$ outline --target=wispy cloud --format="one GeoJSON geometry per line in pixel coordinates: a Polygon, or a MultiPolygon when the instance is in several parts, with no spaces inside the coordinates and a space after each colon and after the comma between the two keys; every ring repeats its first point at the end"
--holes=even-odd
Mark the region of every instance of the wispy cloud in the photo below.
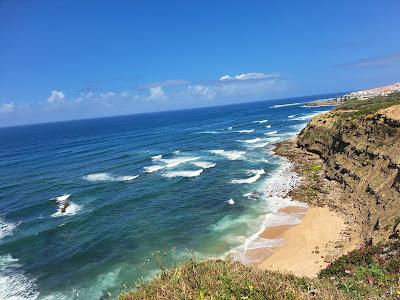
{"type": "Polygon", "coordinates": [[[400,64],[400,52],[395,52],[397,53],[392,53],[387,55],[374,57],[365,58],[339,65],[338,67],[343,68],[360,68],[379,67],[383,67],[395,65],[400,64]]]}
{"type": "Polygon", "coordinates": [[[14,103],[12,102],[8,102],[4,103],[0,103],[0,112],[6,113],[10,113],[14,111],[14,103]]]}
{"type": "MultiPolygon", "coordinates": [[[[112,89],[88,90],[81,90],[77,95],[72,92],[68,92],[68,98],[64,91],[54,89],[46,99],[35,104],[27,105],[21,102],[16,107],[13,102],[0,103],[0,112],[5,113],[11,118],[13,114],[26,116],[35,121],[43,121],[102,116],[185,108],[232,103],[236,102],[266,99],[284,90],[287,79],[279,74],[255,72],[221,75],[209,80],[194,82],[182,79],[174,79],[151,83],[133,88],[117,90],[112,89]]],[[[9,123],[16,123],[11,119],[9,119],[9,123]]]]}

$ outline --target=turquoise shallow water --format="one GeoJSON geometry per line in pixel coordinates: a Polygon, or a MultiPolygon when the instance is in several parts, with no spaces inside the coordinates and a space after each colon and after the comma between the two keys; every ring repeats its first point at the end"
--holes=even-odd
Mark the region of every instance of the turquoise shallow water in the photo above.
{"type": "Polygon", "coordinates": [[[294,135],[303,128],[312,115],[331,109],[327,107],[306,107],[295,103],[316,99],[320,97],[301,98],[181,111],[26,126],[0,129],[0,282],[0,299],[100,299],[109,292],[114,295],[140,278],[147,278],[157,272],[157,265],[147,261],[155,251],[167,252],[166,265],[188,258],[193,251],[198,257],[219,256],[232,251],[241,259],[247,259],[243,254],[246,249],[269,246],[277,242],[257,239],[257,231],[268,224],[297,221],[273,214],[276,208],[286,204],[283,195],[298,179],[290,170],[290,164],[272,154],[273,144],[294,135]],[[65,198],[71,204],[63,214],[58,211],[65,198]]]}

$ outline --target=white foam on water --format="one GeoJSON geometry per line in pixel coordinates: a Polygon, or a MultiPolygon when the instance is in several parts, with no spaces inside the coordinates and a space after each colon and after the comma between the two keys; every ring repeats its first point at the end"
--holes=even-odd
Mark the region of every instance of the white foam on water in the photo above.
{"type": "Polygon", "coordinates": [[[325,111],[315,112],[312,113],[297,117],[292,119],[293,120],[298,120],[300,121],[309,120],[318,115],[321,114],[326,113],[331,111],[329,110],[325,111]]]}
{"type": "Polygon", "coordinates": [[[269,125],[266,125],[266,128],[271,128],[273,126],[269,125]]]}
{"type": "Polygon", "coordinates": [[[116,177],[116,180],[119,181],[131,181],[137,178],[138,177],[140,176],[138,175],[130,175],[126,176],[122,176],[116,177]]]}
{"type": "Polygon", "coordinates": [[[241,133],[250,133],[254,132],[254,129],[251,129],[247,130],[240,130],[234,132],[241,133]]]}
{"type": "Polygon", "coordinates": [[[38,298],[39,294],[34,280],[30,278],[20,270],[21,266],[16,259],[12,258],[10,254],[0,256],[0,299],[9,300],[33,300],[38,298]]]}
{"type": "Polygon", "coordinates": [[[219,134],[222,132],[214,131],[204,131],[200,132],[200,134],[219,134]]]}
{"type": "Polygon", "coordinates": [[[277,134],[278,131],[270,131],[272,132],[267,132],[263,134],[265,135],[273,135],[277,134]]]}
{"type": "Polygon", "coordinates": [[[229,127],[226,129],[231,130],[233,129],[233,127],[229,127]]]}
{"type": "Polygon", "coordinates": [[[297,106],[302,104],[304,103],[287,103],[289,104],[274,105],[269,108],[279,108],[291,106],[297,106]]]}
{"type": "Polygon", "coordinates": [[[268,120],[266,119],[262,120],[258,120],[253,122],[256,123],[262,124],[268,122],[268,120]]]}
{"type": "Polygon", "coordinates": [[[293,171],[293,166],[291,162],[285,158],[280,158],[281,165],[277,170],[270,174],[266,180],[260,185],[257,191],[244,194],[248,199],[254,199],[253,195],[257,192],[256,199],[260,201],[264,201],[266,205],[265,209],[267,213],[263,216],[261,216],[262,220],[258,223],[259,229],[247,238],[245,238],[241,245],[237,247],[230,252],[237,259],[243,262],[251,262],[248,256],[246,258],[246,251],[250,249],[261,248],[269,248],[278,246],[282,242],[278,239],[274,240],[263,239],[259,236],[264,232],[266,228],[281,225],[294,225],[300,223],[298,216],[279,212],[282,207],[292,206],[307,207],[307,204],[292,200],[291,198],[287,196],[288,192],[298,185],[300,181],[300,177],[293,171]]]}
{"type": "Polygon", "coordinates": [[[166,164],[166,167],[169,168],[173,168],[181,164],[182,164],[196,160],[200,159],[202,157],[191,157],[187,156],[187,157],[184,156],[182,157],[167,159],[162,159],[161,161],[166,164]]]}
{"type": "Polygon", "coordinates": [[[235,203],[235,202],[232,198],[226,201],[229,205],[234,205],[235,203]]]}
{"type": "Polygon", "coordinates": [[[4,237],[12,234],[14,230],[19,224],[20,223],[15,224],[17,223],[8,222],[2,217],[0,217],[0,239],[4,238],[4,237]]]}
{"type": "Polygon", "coordinates": [[[152,173],[162,169],[166,167],[165,166],[159,165],[154,165],[150,166],[145,166],[144,168],[144,172],[148,173],[152,173]]]}
{"type": "Polygon", "coordinates": [[[205,169],[212,168],[216,166],[216,163],[203,161],[195,161],[193,162],[192,163],[192,164],[198,167],[205,169]]]}
{"type": "Polygon", "coordinates": [[[157,161],[162,159],[162,155],[154,155],[156,156],[152,156],[151,159],[153,161],[157,161]]]}
{"type": "Polygon", "coordinates": [[[297,116],[295,115],[289,115],[288,118],[291,119],[295,118],[297,116]]]}
{"type": "Polygon", "coordinates": [[[263,148],[271,144],[271,141],[266,142],[260,143],[251,144],[249,147],[250,148],[263,148]]]}
{"type": "Polygon", "coordinates": [[[237,140],[238,142],[242,142],[248,144],[256,143],[262,141],[262,139],[257,137],[257,138],[246,140],[237,140]]]}
{"type": "Polygon", "coordinates": [[[241,179],[235,179],[231,180],[231,183],[236,184],[247,184],[256,182],[261,176],[261,175],[265,174],[265,173],[264,169],[258,169],[254,170],[250,170],[246,171],[246,174],[249,175],[254,175],[252,176],[247,178],[241,179]]]}
{"type": "Polygon", "coordinates": [[[188,171],[173,171],[167,172],[162,174],[162,176],[170,178],[179,177],[195,177],[200,176],[200,175],[203,171],[203,169],[198,169],[200,170],[188,171]]]}
{"type": "Polygon", "coordinates": [[[246,154],[246,151],[236,151],[238,150],[227,151],[220,149],[216,150],[209,150],[209,152],[214,154],[222,156],[228,159],[229,160],[237,160],[244,159],[244,155],[246,154]]]}
{"type": "Polygon", "coordinates": [[[61,201],[62,202],[68,199],[71,195],[72,194],[64,194],[64,195],[56,197],[54,199],[59,202],[61,201]]]}
{"type": "Polygon", "coordinates": [[[119,176],[115,176],[110,173],[93,173],[95,174],[90,174],[83,177],[83,179],[84,179],[91,182],[102,182],[127,181],[131,181],[137,178],[140,175],[133,175],[119,176]]]}
{"type": "Polygon", "coordinates": [[[59,203],[57,211],[50,216],[54,217],[71,216],[72,216],[76,214],[80,211],[82,207],[79,205],[75,203],[71,202],[69,202],[69,206],[67,208],[66,206],[65,212],[62,213],[61,210],[64,206],[64,203],[59,203]]]}

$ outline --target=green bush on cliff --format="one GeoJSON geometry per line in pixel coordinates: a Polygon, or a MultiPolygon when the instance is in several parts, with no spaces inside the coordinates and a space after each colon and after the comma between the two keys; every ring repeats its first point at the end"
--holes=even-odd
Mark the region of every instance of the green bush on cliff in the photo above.
{"type": "Polygon", "coordinates": [[[394,93],[387,96],[380,96],[364,100],[350,99],[346,101],[335,109],[336,112],[341,112],[347,116],[354,117],[358,117],[366,115],[370,113],[374,113],[381,109],[387,108],[394,105],[400,104],[400,93],[394,93]]]}

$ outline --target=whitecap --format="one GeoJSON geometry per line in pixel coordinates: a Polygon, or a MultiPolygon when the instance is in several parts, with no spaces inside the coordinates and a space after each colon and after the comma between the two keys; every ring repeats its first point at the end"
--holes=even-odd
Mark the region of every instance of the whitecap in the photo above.
{"type": "Polygon", "coordinates": [[[116,177],[116,180],[119,181],[131,181],[137,178],[138,177],[140,176],[138,175],[130,175],[126,176],[122,176],[116,177]]]}
{"type": "Polygon", "coordinates": [[[271,128],[273,126],[269,125],[266,125],[266,128],[271,128]]]}
{"type": "Polygon", "coordinates": [[[72,194],[65,194],[61,196],[60,196],[53,198],[58,202],[63,202],[67,200],[71,195],[72,194]]]}
{"type": "Polygon", "coordinates": [[[241,133],[250,133],[254,132],[254,129],[251,129],[247,130],[240,130],[234,132],[241,133]]]}
{"type": "Polygon", "coordinates": [[[330,111],[328,110],[326,111],[314,112],[309,114],[305,114],[305,115],[294,118],[291,120],[297,120],[302,121],[311,119],[316,116],[320,114],[326,113],[330,111]]]}
{"type": "Polygon", "coordinates": [[[233,129],[233,127],[229,127],[226,129],[231,130],[233,129]]]}
{"type": "Polygon", "coordinates": [[[17,224],[10,222],[4,221],[6,220],[2,217],[0,217],[0,239],[1,239],[6,236],[11,235],[15,228],[17,227],[19,223],[17,224]]]}
{"type": "Polygon", "coordinates": [[[288,118],[292,119],[297,116],[295,115],[289,115],[288,118]]]}
{"type": "Polygon", "coordinates": [[[60,203],[59,203],[57,211],[50,216],[55,217],[68,216],[72,216],[76,214],[81,210],[81,206],[73,202],[69,202],[69,206],[66,207],[65,212],[61,212],[61,210],[64,206],[64,202],[60,203]]]}
{"type": "Polygon", "coordinates": [[[260,124],[268,122],[268,120],[266,119],[264,120],[253,121],[255,122],[253,123],[260,123],[260,124]]]}
{"type": "Polygon", "coordinates": [[[33,300],[38,298],[39,294],[34,280],[23,273],[20,269],[21,265],[19,264],[17,259],[12,258],[10,254],[0,256],[0,299],[15,300],[33,300]]]}
{"type": "Polygon", "coordinates": [[[229,160],[235,160],[244,159],[244,155],[247,153],[244,151],[236,151],[238,150],[227,151],[220,149],[216,150],[209,150],[209,152],[214,154],[222,156],[228,159],[229,160]]]}
{"type": "Polygon", "coordinates": [[[264,133],[266,135],[272,135],[277,134],[278,131],[273,131],[264,133]]]}
{"type": "Polygon", "coordinates": [[[195,161],[193,162],[192,163],[192,164],[198,167],[205,169],[212,168],[216,166],[216,163],[203,161],[195,161]]]}
{"type": "Polygon", "coordinates": [[[144,168],[144,172],[148,173],[152,173],[162,169],[166,167],[165,166],[159,165],[154,165],[150,166],[145,166],[144,168]]]}
{"type": "Polygon", "coordinates": [[[187,156],[189,157],[183,157],[167,159],[162,159],[162,163],[163,161],[165,163],[167,168],[173,168],[181,164],[182,164],[196,160],[200,159],[200,157],[191,157],[187,156]]]}
{"type": "Polygon", "coordinates": [[[265,173],[264,169],[257,169],[255,170],[250,170],[246,171],[246,174],[250,175],[254,175],[252,176],[247,178],[241,179],[233,179],[231,182],[231,183],[236,184],[244,184],[253,183],[257,181],[261,176],[261,175],[265,174],[265,173]]]}
{"type": "Polygon", "coordinates": [[[304,103],[287,103],[289,104],[274,105],[269,108],[278,108],[292,106],[297,106],[302,104],[304,103]]]}
{"type": "Polygon", "coordinates": [[[229,205],[234,205],[235,203],[235,202],[232,198],[226,201],[229,205]]]}
{"type": "Polygon", "coordinates": [[[124,181],[131,181],[137,178],[140,175],[136,175],[116,176],[111,175],[113,174],[107,173],[93,173],[95,174],[90,174],[83,177],[86,180],[92,182],[105,182],[124,181]]]}
{"type": "Polygon", "coordinates": [[[199,133],[203,134],[218,134],[221,132],[215,131],[203,131],[199,133]]]}
{"type": "Polygon", "coordinates": [[[198,169],[200,170],[188,171],[173,171],[167,172],[162,174],[162,176],[170,178],[179,177],[196,177],[200,175],[203,171],[203,169],[198,169]]]}
{"type": "Polygon", "coordinates": [[[253,138],[255,139],[243,140],[238,140],[236,141],[241,142],[249,144],[256,143],[260,141],[262,141],[262,139],[260,138],[253,138]]]}
{"type": "Polygon", "coordinates": [[[161,160],[162,159],[162,155],[154,155],[156,156],[152,156],[151,159],[153,161],[161,160]]]}

